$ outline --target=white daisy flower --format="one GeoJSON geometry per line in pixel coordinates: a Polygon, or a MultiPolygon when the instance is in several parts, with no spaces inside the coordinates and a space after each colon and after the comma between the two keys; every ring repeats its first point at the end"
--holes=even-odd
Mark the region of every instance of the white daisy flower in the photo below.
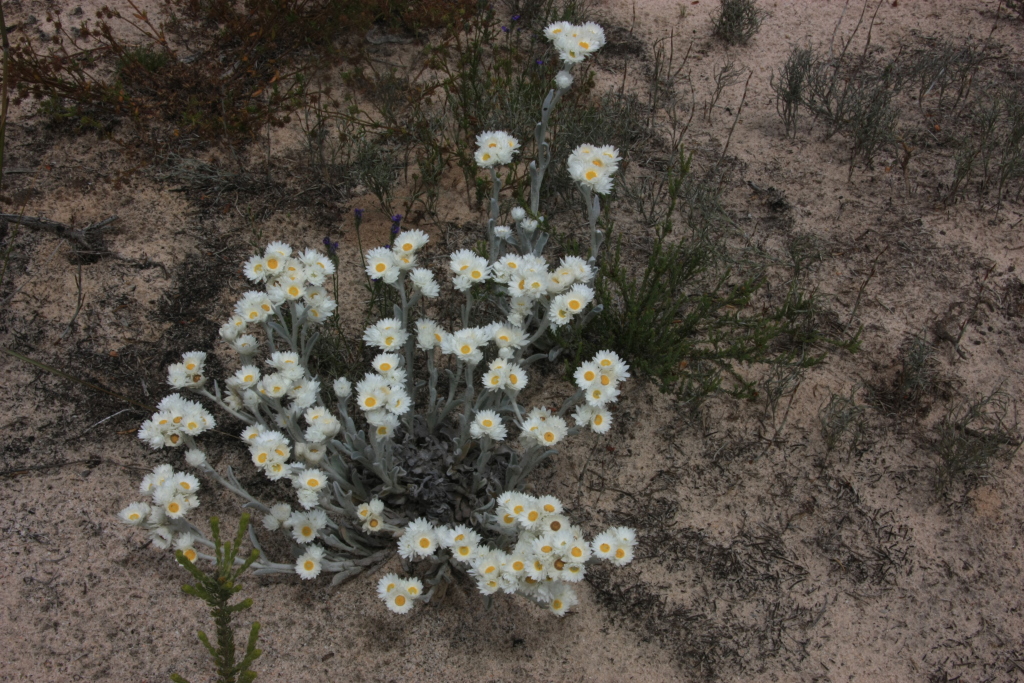
{"type": "Polygon", "coordinates": [[[206,453],[199,449],[193,448],[186,451],[185,456],[186,463],[192,467],[199,468],[206,464],[207,460],[206,453]]]}
{"type": "Polygon", "coordinates": [[[429,240],[428,234],[420,230],[406,230],[399,233],[395,238],[393,245],[394,251],[409,254],[414,253],[424,246],[429,240]]]}
{"type": "Polygon", "coordinates": [[[567,71],[563,70],[557,73],[554,80],[558,89],[565,90],[571,86],[573,82],[573,75],[567,71]]]}
{"type": "Polygon", "coordinates": [[[377,585],[377,596],[386,601],[389,595],[399,590],[402,580],[397,574],[389,573],[379,578],[377,585]]]}
{"type": "Polygon", "coordinates": [[[429,351],[442,344],[446,333],[440,327],[436,322],[428,319],[422,319],[417,321],[417,348],[425,351],[429,351]]]}
{"type": "Polygon", "coordinates": [[[414,287],[422,293],[422,295],[428,298],[436,298],[439,294],[439,286],[435,280],[433,274],[430,270],[423,268],[415,268],[410,275],[410,279],[414,287]]]}
{"type": "Polygon", "coordinates": [[[322,560],[325,553],[324,549],[316,545],[312,545],[301,555],[296,559],[295,569],[296,573],[304,580],[308,580],[315,579],[320,573],[322,569],[322,560]]]}
{"type": "Polygon", "coordinates": [[[370,278],[376,280],[382,280],[386,283],[390,284],[396,282],[399,274],[399,265],[392,251],[387,247],[377,247],[369,251],[366,255],[366,271],[370,278]]]}
{"type": "Polygon", "coordinates": [[[398,614],[406,614],[414,607],[414,601],[410,599],[406,592],[401,590],[394,590],[389,593],[383,598],[389,610],[398,614]]]}
{"type": "Polygon", "coordinates": [[[356,402],[362,410],[367,411],[378,410],[385,407],[387,402],[387,395],[390,389],[387,379],[378,374],[368,374],[356,385],[355,389],[357,396],[356,402]]]}
{"type": "Polygon", "coordinates": [[[378,321],[364,332],[363,340],[368,344],[386,351],[400,349],[408,338],[408,334],[403,328],[401,321],[395,318],[386,318],[378,321]]]}
{"type": "Polygon", "coordinates": [[[304,489],[310,491],[317,492],[321,490],[326,486],[328,482],[326,474],[322,471],[317,469],[307,469],[300,474],[297,478],[298,484],[304,489]]]}
{"type": "Polygon", "coordinates": [[[474,439],[478,439],[486,435],[496,441],[501,441],[507,436],[507,432],[497,412],[490,410],[482,410],[477,412],[470,427],[470,434],[474,439]]]}
{"type": "Polygon", "coordinates": [[[503,165],[511,163],[513,155],[518,152],[520,144],[513,136],[501,131],[489,131],[479,134],[476,139],[477,147],[475,158],[478,166],[482,168],[490,168],[496,165],[503,165]]]}
{"type": "Polygon", "coordinates": [[[352,390],[352,386],[350,381],[343,377],[342,377],[335,380],[333,384],[333,389],[339,400],[344,401],[351,395],[352,390]]]}
{"type": "Polygon", "coordinates": [[[244,357],[250,356],[255,353],[258,348],[258,342],[254,335],[248,334],[243,334],[236,338],[231,344],[233,349],[244,357]]]}
{"type": "Polygon", "coordinates": [[[406,526],[402,536],[399,540],[398,549],[399,555],[408,560],[429,557],[435,553],[439,545],[436,532],[430,522],[424,518],[420,518],[406,526]]]}
{"type": "Polygon", "coordinates": [[[578,599],[574,591],[564,584],[556,584],[551,589],[551,595],[548,607],[551,612],[557,616],[562,617],[574,606],[578,603],[578,599]]]}
{"type": "Polygon", "coordinates": [[[151,507],[145,503],[137,502],[131,504],[120,511],[119,518],[124,522],[133,526],[140,526],[145,523],[151,507]]]}

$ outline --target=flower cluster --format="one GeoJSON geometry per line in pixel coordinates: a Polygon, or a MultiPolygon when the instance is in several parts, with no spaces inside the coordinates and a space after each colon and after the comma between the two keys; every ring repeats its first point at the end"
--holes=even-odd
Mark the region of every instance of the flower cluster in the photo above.
{"type": "MultiPolygon", "coordinates": [[[[541,185],[552,156],[545,139],[549,114],[572,82],[571,67],[604,45],[604,33],[594,24],[578,26],[562,22],[547,28],[566,65],[546,98],[537,128],[538,157],[527,165],[531,197],[502,220],[499,166],[513,163],[520,142],[503,131],[486,131],[477,137],[476,161],[491,177],[490,215],[480,248],[452,252],[446,263],[454,289],[465,294],[459,329],[446,330],[429,317],[451,309],[428,305],[441,289],[423,254],[430,238],[421,230],[402,230],[402,215],[391,216],[391,243],[364,254],[367,277],[397,290],[393,317],[380,319],[365,329],[361,340],[373,350],[372,367],[354,386],[347,378],[319,378],[310,371],[323,324],[338,308],[325,286],[336,268],[339,245],[326,239],[327,254],[274,241],[244,263],[244,275],[259,288],[243,293],[219,334],[241,359],[221,382],[206,375],[207,353],[192,351],[168,368],[168,384],[215,404],[241,425],[241,440],[253,466],[270,480],[291,489],[298,502],[266,504],[246,490],[230,466],[224,475],[209,463],[194,439],[216,425],[204,406],[173,393],[140,428],[138,437],[154,448],[183,446],[185,462],[263,514],[263,529],[248,538],[260,555],[250,566],[258,574],[287,573],[309,581],[327,572],[335,584],[388,561],[390,551],[383,539],[392,535],[405,561],[423,561],[419,579],[385,575],[376,588],[391,611],[405,614],[455,575],[469,576],[482,594],[518,593],[563,616],[577,601],[571,585],[584,577],[588,564],[601,559],[622,566],[634,557],[635,532],[612,527],[590,541],[565,515],[558,499],[521,494],[528,478],[563,440],[587,428],[602,435],[611,428],[611,408],[630,369],[613,351],[602,351],[575,372],[577,390],[557,410],[521,404],[533,363],[558,357],[558,336],[549,332],[577,322],[582,326],[600,312],[592,285],[603,234],[598,228],[601,194],[609,193],[620,159],[615,147],[580,146],[567,162],[586,202],[592,242],[589,259],[565,255],[556,266],[542,255],[550,236],[539,206],[541,185]],[[279,534],[291,546],[286,563],[268,560],[261,544],[265,533],[279,534]],[[472,520],[472,525],[440,526],[436,519],[442,517],[472,520]],[[426,499],[432,519],[422,516],[426,499]]],[[[198,478],[163,465],[145,478],[142,489],[150,498],[121,510],[121,520],[147,531],[157,547],[181,549],[189,559],[210,559],[196,552],[194,544],[213,545],[183,517],[197,505],[198,478]]]]}
{"type": "Polygon", "coordinates": [[[200,505],[197,495],[200,485],[197,478],[188,473],[175,471],[171,465],[163,464],[158,466],[142,480],[139,491],[149,497],[150,502],[134,502],[120,511],[119,517],[124,523],[146,530],[153,545],[166,550],[173,545],[175,550],[181,550],[191,562],[199,557],[194,548],[195,538],[184,518],[188,512],[200,505]]]}
{"type": "Polygon", "coordinates": [[[366,271],[368,276],[375,280],[381,280],[387,284],[394,284],[398,279],[400,274],[405,271],[412,271],[410,275],[417,287],[429,297],[439,294],[429,270],[416,268],[418,251],[428,242],[428,235],[421,230],[408,230],[397,233],[392,247],[383,246],[370,250],[366,256],[366,271]]]}
{"type": "Polygon", "coordinates": [[[423,584],[418,578],[402,579],[397,574],[389,573],[384,576],[378,581],[377,594],[387,605],[391,611],[400,614],[406,614],[413,608],[415,601],[423,596],[423,584]]]}
{"type": "Polygon", "coordinates": [[[570,155],[567,162],[570,174],[581,186],[586,187],[599,194],[606,195],[611,192],[613,182],[612,175],[618,170],[618,166],[621,159],[617,149],[613,146],[607,146],[579,145],[570,155]]]}
{"type": "MultiPolygon", "coordinates": [[[[185,436],[193,437],[217,426],[214,417],[199,403],[182,398],[179,394],[171,394],[160,401],[157,412],[142,424],[138,432],[138,437],[155,449],[182,446],[185,442],[185,436]]],[[[194,353],[185,353],[185,363],[190,359],[202,354],[194,353]]]]}
{"type": "Polygon", "coordinates": [[[511,163],[513,157],[518,151],[521,143],[515,138],[504,131],[486,131],[478,135],[476,139],[477,147],[475,158],[478,165],[482,168],[491,168],[498,165],[506,165],[511,163]]]}
{"type": "MultiPolygon", "coordinates": [[[[522,493],[507,492],[498,498],[495,521],[504,532],[507,551],[489,546],[476,531],[465,525],[436,527],[423,517],[407,525],[399,541],[399,552],[404,559],[412,561],[428,559],[443,550],[467,572],[483,595],[491,595],[500,592],[523,595],[545,606],[557,616],[562,616],[578,601],[569,584],[580,582],[585,576],[587,563],[593,559],[605,560],[622,567],[633,560],[636,532],[626,527],[611,527],[588,543],[582,531],[564,515],[562,502],[552,496],[536,497],[522,493]]],[[[392,611],[403,614],[411,610],[416,599],[422,595],[423,585],[416,579],[402,579],[390,573],[378,583],[378,594],[392,611]]]]}
{"type": "Polygon", "coordinates": [[[395,429],[399,426],[399,417],[410,410],[410,399],[405,390],[406,372],[401,366],[403,361],[400,356],[390,353],[376,355],[372,364],[378,373],[368,373],[355,387],[357,404],[364,413],[367,422],[373,429],[374,439],[392,438],[395,429]]]}
{"type": "Polygon", "coordinates": [[[594,271],[584,259],[574,256],[563,257],[557,269],[550,271],[547,262],[543,257],[532,255],[507,254],[492,265],[494,281],[506,285],[507,294],[511,297],[509,323],[514,326],[522,325],[534,302],[551,297],[547,311],[549,320],[556,328],[568,322],[594,300],[594,292],[589,285],[594,277],[594,271]]]}
{"type": "Polygon", "coordinates": [[[608,409],[609,405],[617,401],[620,393],[618,386],[620,382],[630,377],[628,365],[614,352],[605,350],[597,353],[592,360],[582,364],[573,375],[579,389],[584,392],[586,403],[576,407],[574,418],[578,426],[588,425],[595,433],[604,434],[611,428],[612,416],[608,409]]]}
{"type": "Polygon", "coordinates": [[[550,40],[564,62],[574,64],[582,62],[605,44],[605,35],[602,27],[590,21],[580,26],[563,21],[550,24],[545,30],[545,36],[550,40]]]}

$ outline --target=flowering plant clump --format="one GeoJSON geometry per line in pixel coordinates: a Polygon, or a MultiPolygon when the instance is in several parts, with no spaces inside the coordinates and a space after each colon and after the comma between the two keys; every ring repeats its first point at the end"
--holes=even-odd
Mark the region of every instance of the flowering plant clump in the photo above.
{"type": "MultiPolygon", "coordinates": [[[[636,534],[630,528],[611,528],[588,541],[554,496],[537,497],[521,492],[527,477],[565,439],[587,429],[602,435],[610,429],[621,382],[630,377],[628,365],[612,351],[602,351],[575,370],[576,391],[556,409],[521,404],[532,364],[559,355],[550,331],[569,325],[585,325],[600,312],[592,285],[603,234],[598,228],[599,196],[608,194],[620,160],[616,148],[586,145],[575,150],[566,163],[586,202],[591,232],[590,257],[566,256],[553,265],[542,255],[548,238],[538,204],[540,187],[551,159],[546,134],[550,112],[573,80],[564,70],[547,96],[536,131],[538,157],[529,164],[531,204],[510,209],[508,224],[500,224],[500,168],[513,163],[521,143],[508,133],[490,130],[477,136],[477,166],[490,172],[492,187],[486,251],[459,250],[449,255],[446,279],[464,300],[460,329],[447,330],[430,318],[430,301],[441,295],[443,279],[420,263],[430,237],[420,230],[402,230],[397,220],[392,245],[370,249],[365,255],[366,275],[395,289],[401,305],[365,330],[362,339],[374,352],[371,372],[360,378],[329,381],[312,375],[309,362],[323,324],[338,308],[323,285],[336,269],[330,257],[310,248],[300,252],[278,241],[244,263],[243,272],[256,288],[241,297],[219,335],[240,357],[237,371],[221,383],[206,377],[204,352],[190,352],[167,370],[170,386],[203,397],[243,425],[241,436],[254,468],[292,490],[290,502],[263,502],[244,489],[229,466],[223,475],[208,462],[195,439],[216,424],[204,407],[177,394],[166,397],[138,434],[152,448],[183,448],[186,463],[242,498],[247,506],[262,513],[264,530],[282,534],[293,549],[291,562],[271,562],[251,528],[249,536],[260,557],[251,564],[256,573],[294,573],[307,580],[331,573],[333,585],[384,562],[397,549],[409,577],[388,574],[379,581],[378,594],[392,612],[404,613],[437,594],[456,574],[469,577],[483,594],[517,593],[563,616],[577,601],[570,585],[583,579],[588,563],[605,560],[621,566],[632,560],[636,534]],[[481,320],[484,311],[499,311],[498,320],[481,320]]],[[[127,523],[145,529],[158,547],[180,549],[190,561],[210,558],[194,549],[213,545],[183,517],[198,505],[199,479],[162,464],[142,482],[150,501],[130,504],[119,515],[127,523]]],[[[553,24],[547,31],[570,69],[605,42],[600,26],[553,24]]]]}

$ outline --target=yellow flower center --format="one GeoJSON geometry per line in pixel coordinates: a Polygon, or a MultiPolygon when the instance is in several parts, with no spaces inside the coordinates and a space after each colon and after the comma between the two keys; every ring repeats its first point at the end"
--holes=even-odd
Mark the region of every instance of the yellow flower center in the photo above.
{"type": "Polygon", "coordinates": [[[581,301],[573,299],[568,302],[568,307],[574,311],[578,310],[581,306],[581,301]]]}
{"type": "Polygon", "coordinates": [[[418,593],[418,589],[415,585],[411,585],[407,588],[407,592],[411,594],[412,595],[417,595],[418,593]]]}
{"type": "Polygon", "coordinates": [[[610,551],[611,549],[610,545],[606,543],[602,543],[599,547],[599,548],[602,553],[606,553],[610,551]]]}
{"type": "Polygon", "coordinates": [[[609,385],[611,381],[610,377],[609,377],[605,375],[601,377],[601,383],[604,387],[609,385]]]}
{"type": "Polygon", "coordinates": [[[396,339],[392,336],[390,336],[385,338],[385,345],[390,347],[394,343],[394,339],[396,339]]]}
{"type": "Polygon", "coordinates": [[[391,371],[392,367],[390,363],[385,362],[381,364],[380,369],[381,372],[386,372],[391,371]]]}
{"type": "Polygon", "coordinates": [[[289,287],[288,292],[289,296],[297,297],[300,293],[300,289],[297,286],[293,285],[289,287]]]}
{"type": "Polygon", "coordinates": [[[267,260],[267,264],[268,268],[273,269],[271,270],[278,268],[279,264],[278,260],[273,258],[271,258],[267,260]]]}
{"type": "Polygon", "coordinates": [[[419,546],[424,549],[430,548],[431,542],[429,538],[424,537],[419,540],[419,546]]]}
{"type": "Polygon", "coordinates": [[[304,537],[312,536],[313,534],[313,529],[309,526],[307,525],[302,528],[301,532],[304,537]]]}
{"type": "Polygon", "coordinates": [[[381,273],[385,271],[386,269],[386,264],[382,263],[378,263],[375,267],[376,272],[381,273]]]}
{"type": "Polygon", "coordinates": [[[405,242],[402,246],[402,250],[407,252],[412,250],[412,248],[413,248],[411,243],[405,242]]]}
{"type": "Polygon", "coordinates": [[[243,381],[247,383],[250,382],[254,381],[254,377],[252,374],[248,374],[243,377],[243,381]]]}
{"type": "Polygon", "coordinates": [[[553,547],[549,545],[544,545],[546,546],[542,546],[541,551],[543,553],[549,553],[553,552],[553,547]]]}
{"type": "Polygon", "coordinates": [[[514,514],[519,515],[517,514],[521,514],[524,509],[524,505],[518,505],[513,508],[513,510],[514,514]]]}
{"type": "Polygon", "coordinates": [[[189,363],[185,365],[186,369],[190,371],[195,369],[196,368],[196,364],[192,362],[189,363]]]}
{"type": "Polygon", "coordinates": [[[549,503],[543,506],[545,511],[549,513],[554,513],[555,511],[555,506],[549,503]]]}
{"type": "Polygon", "coordinates": [[[167,508],[169,512],[175,514],[180,511],[180,507],[179,503],[175,502],[171,502],[167,508]]]}
{"type": "Polygon", "coordinates": [[[552,443],[555,439],[555,435],[553,432],[549,431],[544,433],[544,440],[549,443],[552,443]]]}
{"type": "Polygon", "coordinates": [[[505,524],[512,524],[515,520],[514,516],[509,514],[505,514],[507,515],[504,515],[503,520],[505,524]]]}
{"type": "Polygon", "coordinates": [[[494,375],[491,377],[490,384],[493,385],[498,385],[500,382],[500,378],[498,375],[494,375]]]}
{"type": "Polygon", "coordinates": [[[376,528],[379,524],[379,520],[375,519],[371,519],[369,522],[369,526],[372,528],[376,528]]]}
{"type": "Polygon", "coordinates": [[[549,527],[552,531],[556,531],[560,530],[561,526],[561,522],[557,520],[553,520],[549,525],[549,527]]]}
{"type": "Polygon", "coordinates": [[[590,162],[594,165],[599,167],[603,167],[604,163],[599,159],[594,159],[590,162]]]}
{"type": "Polygon", "coordinates": [[[539,516],[539,512],[535,510],[531,510],[528,514],[527,516],[529,521],[531,522],[535,522],[537,520],[539,516]]]}
{"type": "Polygon", "coordinates": [[[481,158],[485,161],[489,161],[491,157],[492,156],[488,153],[484,153],[481,158]]]}
{"type": "Polygon", "coordinates": [[[565,564],[564,560],[558,559],[554,564],[555,569],[559,570],[560,571],[564,568],[565,564]]]}
{"type": "Polygon", "coordinates": [[[589,382],[594,380],[596,376],[596,374],[592,371],[587,370],[584,375],[585,380],[589,382]]]}
{"type": "Polygon", "coordinates": [[[368,407],[372,407],[371,408],[375,406],[377,402],[375,398],[371,396],[365,398],[364,404],[368,407]]]}
{"type": "Polygon", "coordinates": [[[586,41],[581,41],[580,40],[579,45],[582,49],[587,50],[590,48],[589,43],[586,41]]]}
{"type": "Polygon", "coordinates": [[[304,563],[303,566],[306,571],[311,571],[315,568],[315,564],[312,559],[307,559],[304,563]]]}
{"type": "Polygon", "coordinates": [[[591,181],[598,177],[598,173],[597,172],[592,170],[588,170],[585,174],[585,178],[590,181],[591,181]]]}
{"type": "Polygon", "coordinates": [[[194,562],[197,558],[197,554],[195,550],[191,548],[189,548],[183,551],[184,556],[191,562],[194,562]]]}
{"type": "Polygon", "coordinates": [[[306,483],[308,487],[313,488],[314,488],[320,485],[320,481],[316,478],[309,478],[306,483]]]}
{"type": "Polygon", "coordinates": [[[406,602],[406,598],[401,595],[399,595],[395,597],[395,604],[400,607],[404,606],[406,602]]]}
{"type": "Polygon", "coordinates": [[[625,550],[621,548],[617,549],[615,554],[616,558],[621,559],[625,557],[625,550]]]}
{"type": "Polygon", "coordinates": [[[173,444],[177,444],[180,439],[180,435],[176,434],[174,434],[169,437],[171,441],[173,444]]]}
{"type": "Polygon", "coordinates": [[[460,348],[460,352],[465,355],[466,355],[470,354],[472,350],[471,346],[465,344],[460,348]]]}
{"type": "Polygon", "coordinates": [[[186,481],[183,481],[179,483],[179,484],[181,488],[187,491],[191,489],[191,487],[190,483],[186,481]]]}
{"type": "Polygon", "coordinates": [[[603,416],[599,414],[594,416],[594,422],[595,426],[599,426],[604,423],[603,422],[603,416]]]}
{"type": "Polygon", "coordinates": [[[471,278],[474,279],[479,279],[483,276],[482,275],[481,271],[477,270],[473,270],[471,273],[471,278]]]}
{"type": "Polygon", "coordinates": [[[486,419],[482,421],[482,425],[487,428],[489,428],[493,426],[493,421],[489,419],[486,419]]]}
{"type": "Polygon", "coordinates": [[[563,604],[561,600],[555,599],[552,603],[552,605],[553,609],[558,610],[562,609],[563,604]]]}
{"type": "Polygon", "coordinates": [[[265,463],[268,457],[268,453],[260,453],[257,455],[257,459],[260,464],[265,463]]]}
{"type": "Polygon", "coordinates": [[[268,312],[272,311],[272,305],[268,303],[263,303],[262,302],[261,307],[263,311],[268,312]]]}
{"type": "Polygon", "coordinates": [[[600,365],[604,367],[608,367],[611,366],[612,362],[608,359],[603,359],[600,361],[600,365]]]}
{"type": "Polygon", "coordinates": [[[509,380],[512,385],[516,385],[518,383],[518,379],[517,375],[513,374],[509,374],[509,380]]]}
{"type": "Polygon", "coordinates": [[[382,425],[377,428],[376,433],[380,436],[386,436],[387,434],[387,427],[384,425],[382,425]]]}
{"type": "Polygon", "coordinates": [[[579,547],[573,547],[570,552],[570,554],[574,557],[578,558],[582,556],[583,552],[581,548],[579,547]]]}
{"type": "Polygon", "coordinates": [[[135,521],[140,520],[141,516],[138,512],[134,512],[129,515],[129,519],[132,521],[135,521]]]}
{"type": "Polygon", "coordinates": [[[462,556],[468,556],[470,552],[470,548],[467,546],[460,546],[458,549],[458,553],[462,556]]]}

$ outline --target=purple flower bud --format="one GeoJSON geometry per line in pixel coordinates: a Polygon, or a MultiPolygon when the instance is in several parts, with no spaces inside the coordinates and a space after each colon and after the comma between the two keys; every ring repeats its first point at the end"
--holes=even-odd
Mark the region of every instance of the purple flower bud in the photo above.
{"type": "Polygon", "coordinates": [[[332,241],[328,236],[323,239],[323,243],[327,250],[330,255],[332,255],[336,253],[340,245],[338,241],[332,241]]]}
{"type": "Polygon", "coordinates": [[[511,22],[515,22],[519,20],[522,17],[518,14],[515,15],[511,17],[511,22]]]}
{"type": "Polygon", "coordinates": [[[509,32],[509,28],[506,26],[502,26],[501,29],[503,32],[507,33],[509,32]]]}
{"type": "Polygon", "coordinates": [[[361,220],[363,216],[364,210],[360,208],[356,208],[355,210],[354,208],[354,214],[357,220],[361,220]]]}
{"type": "Polygon", "coordinates": [[[541,66],[544,64],[543,60],[537,59],[536,61],[536,65],[541,66]]]}

